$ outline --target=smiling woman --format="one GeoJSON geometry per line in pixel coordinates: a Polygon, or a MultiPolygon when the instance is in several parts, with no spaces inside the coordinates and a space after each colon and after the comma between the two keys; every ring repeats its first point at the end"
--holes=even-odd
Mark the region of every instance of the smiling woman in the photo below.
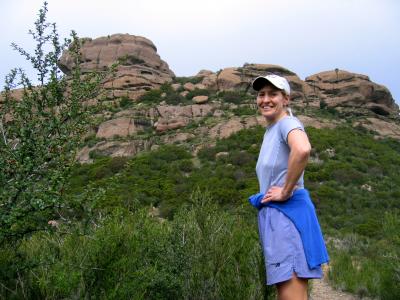
{"type": "Polygon", "coordinates": [[[266,262],[267,280],[268,285],[277,284],[278,299],[307,299],[308,278],[322,278],[321,264],[327,262],[329,259],[312,202],[308,192],[304,187],[303,175],[311,149],[309,141],[302,124],[288,109],[290,92],[289,82],[283,77],[271,74],[256,78],[253,83],[253,87],[257,92],[257,103],[260,112],[265,118],[268,124],[256,166],[256,170],[261,192],[249,198],[250,203],[259,209],[258,217],[259,231],[262,246],[266,262]]]}

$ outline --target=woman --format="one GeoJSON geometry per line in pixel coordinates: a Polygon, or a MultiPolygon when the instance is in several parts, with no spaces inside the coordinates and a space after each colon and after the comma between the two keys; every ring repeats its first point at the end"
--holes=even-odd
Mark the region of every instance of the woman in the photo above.
{"type": "Polygon", "coordinates": [[[321,264],[329,261],[322,235],[311,199],[303,184],[303,176],[311,148],[308,138],[301,123],[296,117],[292,116],[289,106],[290,87],[286,78],[277,75],[272,74],[256,78],[253,82],[253,89],[257,91],[257,103],[259,110],[266,120],[268,124],[257,162],[256,170],[261,192],[250,197],[249,201],[259,209],[258,220],[260,237],[266,262],[267,278],[267,285],[277,284],[278,300],[288,300],[307,299],[308,278],[321,278],[323,274],[321,268],[321,264]]]}

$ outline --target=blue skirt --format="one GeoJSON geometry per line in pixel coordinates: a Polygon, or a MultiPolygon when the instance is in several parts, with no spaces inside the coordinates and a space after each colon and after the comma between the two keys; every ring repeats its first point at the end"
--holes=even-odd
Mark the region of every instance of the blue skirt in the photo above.
{"type": "Polygon", "coordinates": [[[286,217],[283,213],[276,209],[271,207],[263,207],[258,214],[258,223],[260,239],[265,260],[267,279],[267,285],[271,285],[291,279],[295,272],[299,278],[322,278],[323,274],[321,266],[311,269],[308,266],[304,252],[302,241],[298,231],[290,219],[286,217]]]}

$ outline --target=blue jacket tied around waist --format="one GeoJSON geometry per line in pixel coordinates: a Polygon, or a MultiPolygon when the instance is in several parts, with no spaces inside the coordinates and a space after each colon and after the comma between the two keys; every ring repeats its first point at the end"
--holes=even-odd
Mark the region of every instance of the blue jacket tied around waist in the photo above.
{"type": "Polygon", "coordinates": [[[250,196],[249,199],[249,203],[260,210],[265,206],[276,208],[288,217],[292,221],[299,232],[303,245],[304,250],[308,265],[312,269],[324,263],[329,262],[329,258],[320,227],[315,211],[315,209],[307,189],[297,189],[288,200],[280,202],[275,201],[266,203],[260,203],[264,196],[264,194],[260,193],[250,196]]]}

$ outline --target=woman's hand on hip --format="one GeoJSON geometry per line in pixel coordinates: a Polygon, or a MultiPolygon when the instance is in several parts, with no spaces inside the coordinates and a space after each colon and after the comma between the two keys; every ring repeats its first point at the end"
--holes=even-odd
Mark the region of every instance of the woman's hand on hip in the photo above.
{"type": "Polygon", "coordinates": [[[266,203],[272,201],[286,201],[291,195],[291,193],[285,193],[285,192],[282,187],[274,186],[272,186],[267,192],[264,196],[264,197],[261,201],[262,203],[266,203]]]}

